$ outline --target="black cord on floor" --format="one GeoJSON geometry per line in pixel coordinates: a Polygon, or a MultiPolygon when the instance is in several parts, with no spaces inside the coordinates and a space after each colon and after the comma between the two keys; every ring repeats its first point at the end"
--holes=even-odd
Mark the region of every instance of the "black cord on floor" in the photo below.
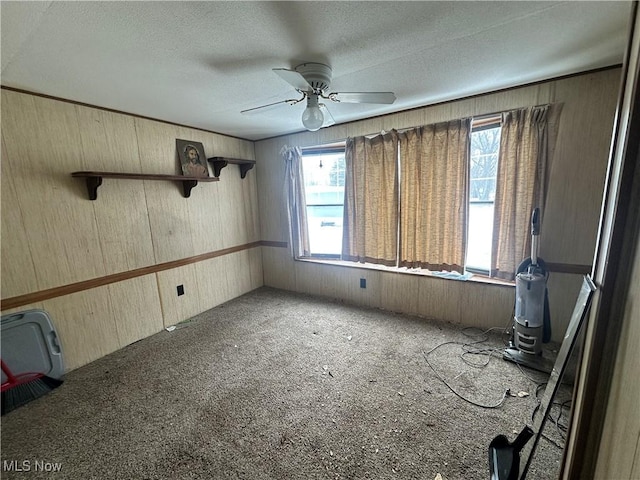
{"type": "MultiPolygon", "coordinates": [[[[566,433],[568,426],[560,422],[565,408],[571,409],[572,400],[566,400],[563,402],[553,402],[551,406],[552,408],[549,412],[548,418],[555,426],[561,439],[564,441],[566,440],[566,433]],[[558,415],[554,418],[553,412],[553,407],[559,407],[558,415]]],[[[536,414],[541,406],[541,403],[538,397],[539,392],[546,384],[547,382],[537,385],[535,395],[538,402],[532,413],[531,418],[533,423],[536,414]]],[[[564,448],[563,447],[550,438],[543,434],[542,436],[551,443],[561,449],[564,448]]]]}
{"type": "MultiPolygon", "coordinates": [[[[456,391],[434,368],[429,361],[428,356],[433,350],[429,352],[423,352],[424,357],[428,365],[437,377],[457,396],[461,399],[473,405],[483,408],[488,409],[492,409],[499,408],[504,402],[506,398],[510,393],[509,389],[506,390],[502,397],[500,401],[494,405],[483,405],[468,399],[463,396],[456,391]]],[[[444,344],[448,343],[457,343],[455,342],[447,342],[438,346],[446,345],[444,344]]]]}
{"type": "MultiPolygon", "coordinates": [[[[479,349],[473,346],[488,340],[487,334],[493,330],[505,330],[501,327],[493,327],[481,332],[482,338],[474,341],[465,343],[450,341],[439,344],[427,352],[423,351],[423,355],[427,364],[438,378],[458,397],[466,402],[478,407],[488,409],[500,408],[508,396],[510,396],[510,390],[508,389],[505,391],[500,401],[492,405],[486,405],[475,402],[465,397],[456,391],[446,380],[433,366],[428,359],[429,355],[442,346],[452,344],[457,345],[461,345],[464,351],[460,356],[465,363],[476,368],[482,368],[488,364],[493,354],[501,351],[500,349],[492,348],[483,348],[479,349]],[[488,356],[486,363],[479,363],[471,362],[465,358],[465,355],[484,355],[488,356]]],[[[473,327],[463,329],[463,335],[470,336],[465,331],[473,327]]]]}
{"type": "MultiPolygon", "coordinates": [[[[502,355],[502,350],[494,347],[480,348],[475,347],[474,345],[487,341],[488,339],[487,333],[493,330],[499,330],[501,327],[493,327],[482,332],[481,331],[482,338],[470,343],[460,344],[462,345],[463,353],[459,356],[463,362],[475,368],[482,368],[488,365],[491,359],[494,354],[502,355]],[[472,355],[487,356],[486,361],[481,363],[476,363],[465,358],[465,355],[472,355]]],[[[473,336],[465,332],[474,328],[475,327],[467,327],[462,330],[462,333],[466,336],[473,338],[473,336]]]]}
{"type": "MultiPolygon", "coordinates": [[[[560,437],[562,441],[566,441],[566,433],[568,426],[561,423],[560,420],[565,408],[571,408],[571,404],[572,400],[567,400],[563,402],[553,402],[551,406],[552,408],[549,412],[548,419],[555,425],[560,437]],[[553,416],[553,411],[553,407],[559,407],[559,410],[557,418],[553,416]]],[[[538,395],[541,389],[547,385],[547,381],[536,385],[535,396],[537,403],[531,414],[531,422],[534,423],[536,414],[539,410],[541,406],[541,402],[538,395]]],[[[543,438],[558,448],[562,450],[564,447],[542,432],[541,437],[543,438]]]]}

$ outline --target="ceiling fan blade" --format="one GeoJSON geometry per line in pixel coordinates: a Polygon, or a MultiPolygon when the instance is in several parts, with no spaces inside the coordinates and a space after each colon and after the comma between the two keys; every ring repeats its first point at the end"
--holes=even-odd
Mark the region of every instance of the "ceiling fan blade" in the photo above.
{"type": "Polygon", "coordinates": [[[385,104],[392,104],[396,99],[394,92],[333,92],[328,95],[330,99],[337,102],[350,103],[362,103],[385,104]]]}
{"type": "Polygon", "coordinates": [[[281,68],[274,68],[273,71],[284,80],[298,90],[305,91],[312,89],[311,85],[307,81],[299,72],[287,69],[281,68]]]}
{"type": "Polygon", "coordinates": [[[319,107],[322,112],[324,117],[324,121],[322,127],[327,127],[335,124],[335,121],[332,115],[325,104],[319,104],[319,107]]]}
{"type": "Polygon", "coordinates": [[[301,99],[290,99],[276,102],[256,107],[244,110],[239,113],[249,115],[266,112],[283,104],[293,105],[302,101],[304,97],[301,99]]]}

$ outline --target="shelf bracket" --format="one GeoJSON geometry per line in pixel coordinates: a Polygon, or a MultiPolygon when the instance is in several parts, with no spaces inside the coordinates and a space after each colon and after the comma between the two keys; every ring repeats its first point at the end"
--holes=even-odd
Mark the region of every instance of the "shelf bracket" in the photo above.
{"type": "Polygon", "coordinates": [[[97,191],[98,187],[102,184],[102,177],[97,176],[95,177],[86,177],[86,183],[88,194],[90,200],[97,200],[97,191]]]}
{"type": "Polygon", "coordinates": [[[185,198],[189,198],[191,193],[191,190],[199,183],[195,180],[182,180],[183,190],[184,196],[185,198]]]}
{"type": "Polygon", "coordinates": [[[246,173],[254,167],[255,163],[246,163],[244,164],[240,164],[239,167],[240,167],[240,171],[241,179],[244,179],[246,175],[246,173]]]}
{"type": "Polygon", "coordinates": [[[214,160],[211,162],[213,165],[214,171],[214,175],[215,177],[219,177],[222,169],[228,165],[228,162],[225,160],[214,160]]]}

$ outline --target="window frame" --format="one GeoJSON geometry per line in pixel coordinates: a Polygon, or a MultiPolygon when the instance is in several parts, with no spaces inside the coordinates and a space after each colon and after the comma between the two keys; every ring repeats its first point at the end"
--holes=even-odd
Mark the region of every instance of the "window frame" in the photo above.
{"type": "MultiPolygon", "coordinates": [[[[339,153],[346,154],[346,141],[339,141],[339,142],[307,147],[301,147],[302,158],[317,155],[334,154],[339,153]]],[[[501,128],[502,124],[502,112],[481,116],[473,117],[471,127],[470,134],[476,132],[494,128],[501,128]]],[[[341,261],[342,257],[341,253],[335,254],[310,253],[310,256],[300,257],[300,260],[315,261],[322,263],[324,261],[330,262],[341,261]]],[[[484,276],[490,281],[490,270],[468,266],[465,258],[464,271],[477,275],[484,276]]],[[[475,204],[494,204],[496,201],[480,201],[472,202],[470,196],[470,192],[468,192],[468,205],[475,204]]],[[[471,189],[471,162],[469,159],[469,180],[468,189],[471,189]]],[[[354,264],[353,267],[362,268],[376,268],[374,267],[368,267],[362,264],[354,264]]],[[[408,273],[401,267],[395,267],[398,273],[408,273]]],[[[504,285],[510,285],[512,282],[489,282],[504,285]]],[[[423,272],[412,272],[410,273],[429,274],[429,270],[423,269],[423,272]]],[[[467,236],[468,238],[469,219],[467,219],[467,236]]],[[[394,269],[394,267],[386,267],[385,270],[389,271],[394,269]]],[[[351,266],[351,262],[345,262],[346,266],[351,266]]],[[[305,191],[305,208],[307,208],[306,197],[305,191]]],[[[498,164],[500,162],[498,145],[498,164]]],[[[311,206],[324,206],[319,204],[311,206]]],[[[342,206],[344,209],[344,200],[342,206]]],[[[337,204],[331,204],[332,207],[337,204]]]]}
{"type": "MultiPolygon", "coordinates": [[[[323,145],[307,147],[301,147],[302,166],[303,174],[304,176],[304,161],[305,157],[336,154],[346,154],[346,141],[340,142],[323,145]]],[[[328,260],[341,260],[342,256],[341,252],[336,254],[320,253],[316,253],[310,252],[309,256],[300,257],[303,259],[328,260]]],[[[326,206],[336,206],[341,205],[344,210],[344,196],[343,198],[342,204],[312,204],[311,206],[321,207],[326,206]]],[[[305,209],[307,209],[309,205],[307,202],[307,193],[305,187],[305,209]]]]}
{"type": "MultiPolygon", "coordinates": [[[[502,124],[502,114],[493,115],[473,118],[471,125],[470,135],[476,132],[497,128],[501,128],[502,124]]],[[[469,266],[467,263],[467,258],[465,258],[465,271],[475,274],[489,276],[490,274],[490,269],[485,269],[473,266],[469,266]]],[[[472,201],[471,198],[470,192],[468,192],[468,207],[469,215],[470,217],[471,204],[495,204],[495,200],[491,201],[486,200],[472,201]]],[[[470,222],[468,217],[467,222],[467,254],[468,256],[469,244],[469,228],[470,222]]],[[[471,153],[469,156],[469,183],[468,188],[471,189],[471,153]]],[[[500,159],[499,144],[498,146],[498,159],[497,161],[499,166],[500,159]]],[[[469,144],[471,149],[471,141],[469,144]]],[[[489,260],[491,264],[491,257],[489,260]]]]}

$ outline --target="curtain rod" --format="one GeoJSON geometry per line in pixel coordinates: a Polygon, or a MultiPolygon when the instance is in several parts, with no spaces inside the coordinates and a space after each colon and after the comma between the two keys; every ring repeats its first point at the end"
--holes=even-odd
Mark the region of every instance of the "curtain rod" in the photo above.
{"type": "MultiPolygon", "coordinates": [[[[520,107],[477,115],[470,116],[473,120],[477,120],[481,121],[490,119],[494,117],[501,117],[502,114],[509,111],[525,108],[537,108],[552,105],[552,103],[548,103],[544,104],[536,105],[532,107],[520,107]]],[[[331,148],[326,146],[346,142],[347,138],[343,139],[335,140],[328,144],[324,144],[306,147],[300,147],[304,150],[310,149],[331,148]]],[[[422,126],[413,126],[400,129],[394,129],[396,132],[401,133],[412,130],[416,128],[420,128],[422,126]]],[[[362,135],[362,136],[370,138],[382,134],[389,133],[382,129],[380,132],[371,133],[362,135]]],[[[468,117],[461,117],[464,118],[470,118],[468,117]]]]}

